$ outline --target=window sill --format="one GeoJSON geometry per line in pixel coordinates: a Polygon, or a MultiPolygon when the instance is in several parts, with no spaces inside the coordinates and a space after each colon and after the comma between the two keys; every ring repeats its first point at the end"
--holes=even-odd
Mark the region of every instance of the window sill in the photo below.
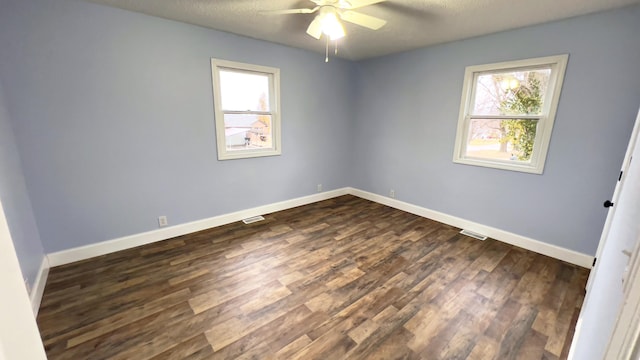
{"type": "Polygon", "coordinates": [[[453,161],[455,163],[475,166],[493,168],[505,170],[529,173],[536,174],[543,174],[543,164],[525,163],[509,162],[496,160],[473,158],[454,158],[453,161]]]}
{"type": "Polygon", "coordinates": [[[249,158],[264,157],[273,156],[277,156],[281,155],[281,151],[277,150],[269,149],[271,150],[253,151],[248,150],[246,151],[238,151],[219,153],[218,156],[218,160],[228,160],[249,158]]]}

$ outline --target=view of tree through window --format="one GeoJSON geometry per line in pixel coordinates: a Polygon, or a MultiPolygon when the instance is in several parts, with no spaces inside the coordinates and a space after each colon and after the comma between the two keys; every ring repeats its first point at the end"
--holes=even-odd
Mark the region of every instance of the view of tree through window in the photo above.
{"type": "Polygon", "coordinates": [[[563,80],[569,57],[568,54],[517,60],[489,64],[466,66],[465,71],[453,159],[456,163],[539,174],[543,172],[561,92],[563,80]]]}
{"type": "Polygon", "coordinates": [[[526,162],[530,160],[535,142],[538,120],[542,113],[543,102],[551,74],[551,68],[481,74],[476,77],[475,91],[466,148],[466,155],[473,157],[526,162]]]}

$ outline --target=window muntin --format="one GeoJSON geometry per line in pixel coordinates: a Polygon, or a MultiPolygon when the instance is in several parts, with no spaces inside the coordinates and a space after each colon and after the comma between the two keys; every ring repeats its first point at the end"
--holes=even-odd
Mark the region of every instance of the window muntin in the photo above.
{"type": "Polygon", "coordinates": [[[219,160],[278,155],[281,154],[279,102],[279,69],[247,64],[226,61],[212,58],[212,69],[214,101],[218,155],[219,160]]]}
{"type": "Polygon", "coordinates": [[[454,156],[454,162],[459,163],[534,173],[542,173],[567,61],[568,55],[557,56],[467,67],[465,76],[454,156]]]}

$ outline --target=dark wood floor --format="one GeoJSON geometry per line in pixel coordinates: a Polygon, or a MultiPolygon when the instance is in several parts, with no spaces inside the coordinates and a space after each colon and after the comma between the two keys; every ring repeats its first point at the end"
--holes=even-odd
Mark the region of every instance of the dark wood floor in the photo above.
{"type": "Polygon", "coordinates": [[[248,225],[237,223],[52,269],[48,279],[38,321],[49,359],[357,359],[565,359],[583,296],[588,270],[489,239],[484,242],[458,234],[458,229],[351,196],[341,197],[268,215],[265,221],[248,225]]]}

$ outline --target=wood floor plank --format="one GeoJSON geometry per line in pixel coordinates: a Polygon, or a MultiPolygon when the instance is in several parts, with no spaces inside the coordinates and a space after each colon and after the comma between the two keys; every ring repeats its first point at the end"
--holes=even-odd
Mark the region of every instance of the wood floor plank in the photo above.
{"type": "Polygon", "coordinates": [[[238,222],[54,268],[50,272],[37,322],[50,360],[70,359],[375,359],[566,359],[583,297],[588,270],[490,239],[482,242],[458,233],[460,229],[349,195],[266,215],[265,220],[248,225],[238,222]]]}
{"type": "Polygon", "coordinates": [[[339,359],[344,358],[346,353],[356,344],[346,333],[352,326],[350,319],[346,319],[335,326],[332,332],[328,332],[317,338],[292,356],[291,359],[317,359],[321,358],[332,359],[339,359]]]}
{"type": "Polygon", "coordinates": [[[362,359],[371,360],[412,360],[421,358],[418,354],[407,350],[405,344],[414,336],[409,332],[402,328],[392,333],[384,340],[376,344],[375,348],[362,359]]]}
{"type": "MultiPolygon", "coordinates": [[[[151,358],[151,360],[179,360],[187,358],[194,355],[200,351],[209,349],[211,349],[211,347],[206,338],[202,333],[196,336],[179,343],[167,350],[151,358]]],[[[209,352],[213,353],[212,349],[211,351],[209,352]]]]}
{"type": "Polygon", "coordinates": [[[517,359],[517,355],[525,340],[526,336],[529,332],[537,314],[537,309],[525,305],[521,307],[502,338],[500,349],[498,353],[498,358],[503,359],[517,359]]]}
{"type": "Polygon", "coordinates": [[[176,342],[172,334],[179,334],[187,339],[198,334],[198,332],[188,333],[184,330],[188,325],[193,314],[185,301],[164,310],[127,324],[95,338],[83,342],[72,348],[52,348],[48,352],[49,357],[56,358],[62,354],[61,358],[78,359],[105,359],[126,358],[127,354],[134,353],[136,357],[150,357],[163,352],[175,346],[176,342]],[[136,336],[130,336],[133,332],[136,336]]]}
{"type": "Polygon", "coordinates": [[[235,359],[245,357],[251,354],[255,354],[258,359],[261,354],[270,353],[274,353],[280,349],[277,345],[272,342],[274,336],[280,337],[280,342],[289,343],[295,340],[299,335],[295,332],[288,332],[289,329],[296,324],[309,318],[312,312],[303,305],[301,305],[254,331],[248,336],[244,336],[227,346],[216,352],[217,356],[222,358],[235,359]]]}
{"type": "Polygon", "coordinates": [[[243,317],[235,317],[213,327],[204,333],[215,351],[217,351],[249,334],[281,316],[286,314],[286,310],[281,310],[278,312],[270,312],[259,318],[257,322],[252,321],[248,321],[243,317]]]}
{"type": "Polygon", "coordinates": [[[516,357],[518,359],[541,359],[544,354],[544,347],[547,342],[547,336],[532,329],[530,329],[526,336],[522,345],[518,351],[516,357]]]}
{"type": "Polygon", "coordinates": [[[467,357],[466,360],[476,360],[497,359],[496,356],[499,349],[499,343],[493,339],[481,335],[477,339],[476,337],[476,342],[471,352],[467,357]]]}
{"type": "Polygon", "coordinates": [[[290,359],[294,354],[300,351],[311,343],[313,341],[305,334],[296,339],[290,343],[286,346],[277,351],[275,355],[276,358],[286,359],[290,359]]]}
{"type": "Polygon", "coordinates": [[[167,296],[153,300],[146,304],[140,307],[113,315],[91,324],[80,328],[76,328],[73,333],[76,335],[67,340],[67,348],[71,348],[88,340],[95,338],[119,328],[129,323],[143,318],[161,311],[177,303],[185,301],[190,295],[189,289],[182,289],[167,296]]]}

